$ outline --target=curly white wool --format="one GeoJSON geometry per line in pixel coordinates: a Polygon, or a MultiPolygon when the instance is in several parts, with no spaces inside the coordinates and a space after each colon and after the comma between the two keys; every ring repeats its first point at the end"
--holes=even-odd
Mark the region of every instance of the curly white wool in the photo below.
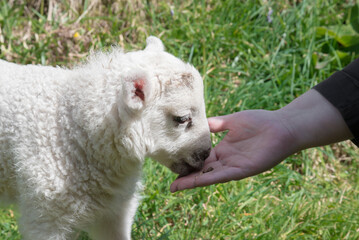
{"type": "Polygon", "coordinates": [[[141,167],[145,157],[152,157],[180,174],[187,165],[198,167],[193,159],[193,152],[210,147],[209,133],[205,115],[202,79],[193,67],[165,52],[162,42],[154,37],[148,37],[146,50],[126,53],[116,48],[107,53],[96,53],[91,55],[87,62],[72,69],[30,65],[24,66],[0,60],[0,195],[2,199],[17,202],[21,213],[20,229],[24,239],[72,239],[74,230],[86,230],[93,239],[130,239],[131,222],[139,201],[136,192],[140,186],[141,167]],[[171,116],[177,114],[191,114],[195,127],[189,130],[181,126],[174,126],[171,116]],[[193,81],[185,84],[180,83],[182,74],[190,74],[193,81]],[[181,161],[187,161],[186,166],[181,161]]]}

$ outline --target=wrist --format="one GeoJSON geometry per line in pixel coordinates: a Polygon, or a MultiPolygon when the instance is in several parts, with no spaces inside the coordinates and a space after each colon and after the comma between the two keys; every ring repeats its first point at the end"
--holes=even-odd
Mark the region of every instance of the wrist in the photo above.
{"type": "Polygon", "coordinates": [[[292,114],[291,114],[285,109],[280,109],[276,111],[273,112],[283,128],[283,132],[287,133],[285,135],[284,133],[283,141],[287,146],[289,153],[289,155],[293,154],[299,151],[304,149],[304,145],[301,140],[301,138],[298,133],[298,129],[296,128],[295,123],[293,120],[292,114]]]}
{"type": "Polygon", "coordinates": [[[339,111],[319,93],[314,90],[310,90],[286,106],[276,111],[279,116],[282,120],[283,124],[291,134],[294,139],[295,147],[299,150],[301,150],[312,147],[325,145],[349,139],[353,137],[344,120],[339,111]]]}

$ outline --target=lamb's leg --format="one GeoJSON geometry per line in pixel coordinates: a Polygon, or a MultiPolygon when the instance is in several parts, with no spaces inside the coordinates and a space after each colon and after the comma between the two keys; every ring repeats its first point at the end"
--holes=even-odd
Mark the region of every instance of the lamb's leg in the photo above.
{"type": "Polygon", "coordinates": [[[60,218],[55,218],[38,208],[35,208],[26,204],[21,204],[20,209],[21,217],[19,223],[20,231],[24,240],[67,240],[71,239],[73,232],[70,226],[66,222],[60,218]]]}
{"type": "Polygon", "coordinates": [[[91,239],[98,240],[108,239],[109,240],[131,240],[131,229],[133,221],[134,216],[138,205],[138,201],[136,197],[132,199],[124,202],[119,203],[116,209],[110,209],[114,211],[105,215],[92,226],[88,231],[91,239]]]}

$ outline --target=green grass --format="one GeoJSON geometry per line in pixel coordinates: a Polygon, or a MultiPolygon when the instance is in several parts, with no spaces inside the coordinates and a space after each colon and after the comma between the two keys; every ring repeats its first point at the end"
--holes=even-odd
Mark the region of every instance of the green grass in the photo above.
{"type": "MultiPolygon", "coordinates": [[[[278,109],[343,67],[356,57],[358,53],[351,53],[343,59],[337,51],[339,45],[328,36],[316,36],[316,27],[348,24],[348,10],[356,1],[327,0],[277,1],[241,1],[237,0],[169,1],[160,0],[152,1],[106,1],[94,5],[84,0],[82,5],[74,6],[63,0],[58,0],[59,5],[49,16],[47,1],[32,1],[32,5],[12,5],[3,0],[0,3],[0,58],[20,63],[29,63],[70,66],[79,61],[93,49],[106,49],[115,43],[127,49],[143,49],[146,36],[151,35],[161,36],[169,52],[193,64],[202,74],[205,84],[205,96],[208,116],[221,115],[248,109],[278,109]],[[271,24],[266,20],[270,7],[273,11],[271,24]]],[[[293,155],[272,170],[260,175],[239,181],[170,194],[169,185],[177,176],[151,160],[146,161],[144,168],[144,187],[142,203],[138,209],[133,227],[132,239],[336,239],[359,239],[359,164],[357,158],[359,152],[350,142],[307,150],[293,155]]],[[[3,209],[0,213],[0,239],[20,239],[13,211],[3,209]]],[[[213,141],[217,143],[223,135],[213,135],[213,141]]],[[[84,234],[79,239],[88,239],[84,234]]]]}

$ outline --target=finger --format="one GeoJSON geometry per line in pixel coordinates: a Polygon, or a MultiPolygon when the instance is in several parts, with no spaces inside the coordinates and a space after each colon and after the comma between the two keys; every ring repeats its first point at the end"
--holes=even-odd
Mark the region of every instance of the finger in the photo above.
{"type": "Polygon", "coordinates": [[[173,193],[180,190],[186,189],[195,188],[195,179],[202,173],[200,172],[195,172],[184,177],[178,178],[172,183],[170,187],[170,191],[173,193]],[[178,187],[181,186],[181,188],[178,187]]]}
{"type": "Polygon", "coordinates": [[[228,130],[228,127],[226,123],[227,123],[226,119],[227,119],[229,115],[224,115],[226,116],[221,116],[208,118],[208,122],[210,129],[211,132],[214,133],[215,133],[223,131],[228,130]]]}
{"type": "Polygon", "coordinates": [[[210,163],[212,164],[207,164],[202,171],[194,173],[191,174],[177,179],[171,184],[170,189],[172,193],[177,191],[199,187],[211,185],[215,183],[228,182],[226,181],[232,180],[231,179],[226,172],[226,171],[225,167],[224,169],[221,163],[217,161],[218,162],[210,163]]]}
{"type": "Polygon", "coordinates": [[[215,148],[212,148],[210,154],[210,156],[205,160],[205,164],[207,164],[218,160],[217,157],[215,150],[215,148]]]}
{"type": "Polygon", "coordinates": [[[174,181],[171,185],[169,190],[173,193],[177,191],[179,191],[187,189],[192,189],[192,188],[208,186],[213,184],[226,182],[231,180],[227,176],[222,173],[218,171],[211,171],[213,172],[205,173],[206,174],[200,173],[196,173],[195,175],[183,177],[174,181]]]}
{"type": "Polygon", "coordinates": [[[172,193],[177,191],[178,184],[181,184],[182,187],[181,190],[185,189],[194,188],[196,187],[196,178],[204,173],[202,171],[206,171],[210,168],[214,168],[218,169],[220,167],[221,163],[217,161],[217,159],[216,154],[214,149],[212,149],[210,155],[205,161],[204,167],[201,171],[195,172],[183,177],[177,179],[171,184],[170,189],[172,193]]]}

